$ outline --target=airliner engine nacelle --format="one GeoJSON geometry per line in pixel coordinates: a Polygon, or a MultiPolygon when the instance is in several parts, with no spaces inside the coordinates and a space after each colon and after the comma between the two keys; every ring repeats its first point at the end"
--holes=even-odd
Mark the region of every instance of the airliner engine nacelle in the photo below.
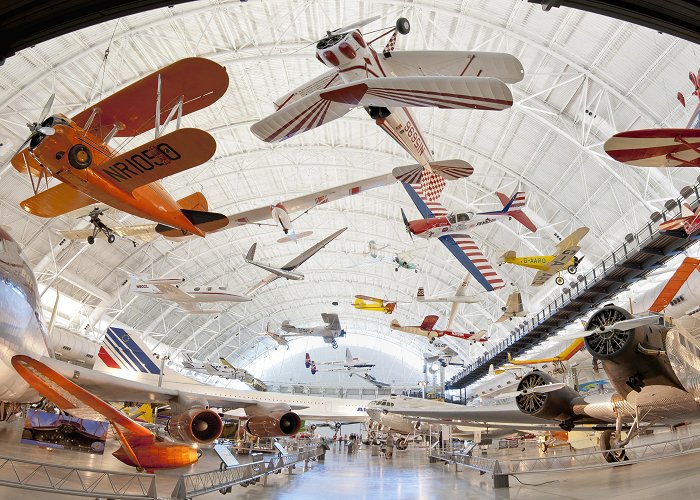
{"type": "Polygon", "coordinates": [[[358,73],[359,78],[367,78],[365,59],[370,59],[370,52],[362,35],[358,30],[348,32],[335,35],[331,34],[325,37],[318,42],[316,47],[317,51],[316,55],[317,59],[325,65],[332,68],[341,68],[346,69],[353,66],[358,66],[358,71],[361,69],[361,74],[358,73]]]}
{"type": "Polygon", "coordinates": [[[633,390],[639,392],[647,385],[667,385],[682,388],[666,354],[666,335],[669,328],[661,325],[646,325],[623,331],[619,330],[599,330],[603,327],[632,318],[631,314],[624,309],[609,304],[592,315],[585,328],[593,333],[585,338],[585,347],[592,356],[601,361],[612,386],[623,398],[633,390]]]}
{"type": "Polygon", "coordinates": [[[579,393],[568,387],[564,387],[560,389],[551,392],[543,393],[531,392],[532,388],[558,382],[545,373],[539,370],[534,370],[522,378],[517,388],[518,391],[531,391],[520,395],[516,396],[516,403],[518,407],[523,413],[545,419],[551,420],[568,421],[576,418],[576,414],[573,411],[573,404],[576,399],[580,397],[579,393]]]}
{"type": "Polygon", "coordinates": [[[212,442],[220,436],[223,430],[223,423],[220,417],[215,411],[201,408],[193,408],[185,412],[172,416],[167,425],[167,430],[170,436],[177,440],[191,444],[207,444],[212,442]]]}
{"type": "Polygon", "coordinates": [[[296,434],[300,429],[302,425],[301,419],[295,412],[285,412],[271,413],[265,416],[261,415],[251,416],[248,420],[245,427],[248,433],[258,437],[281,437],[296,434]]]}

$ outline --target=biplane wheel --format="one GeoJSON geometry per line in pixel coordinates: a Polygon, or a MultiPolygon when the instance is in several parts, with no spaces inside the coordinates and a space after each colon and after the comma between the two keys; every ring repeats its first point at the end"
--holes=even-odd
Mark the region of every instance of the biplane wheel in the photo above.
{"type": "Polygon", "coordinates": [[[563,285],[565,281],[564,280],[561,276],[557,276],[555,279],[555,283],[558,285],[563,285]]]}
{"type": "Polygon", "coordinates": [[[68,153],[68,157],[70,165],[75,168],[79,170],[87,168],[91,165],[92,161],[92,155],[89,149],[85,146],[81,144],[76,145],[72,146],[68,153]]]}
{"type": "Polygon", "coordinates": [[[410,23],[407,19],[402,17],[397,20],[396,25],[396,29],[400,34],[405,35],[409,33],[410,31],[410,23]]]}
{"type": "Polygon", "coordinates": [[[398,272],[399,270],[398,266],[396,269],[395,267],[395,271],[398,272]]]}
{"type": "Polygon", "coordinates": [[[107,238],[108,243],[113,244],[116,239],[115,235],[113,234],[109,234],[107,238]]]}
{"type": "Polygon", "coordinates": [[[570,265],[572,266],[568,266],[567,270],[570,274],[575,275],[577,272],[577,266],[575,265],[570,265]]]}
{"type": "Polygon", "coordinates": [[[90,245],[94,244],[95,242],[95,237],[91,235],[92,236],[88,236],[87,241],[90,245]]]}
{"type": "Polygon", "coordinates": [[[414,272],[417,273],[418,273],[418,269],[415,269],[414,272]]]}

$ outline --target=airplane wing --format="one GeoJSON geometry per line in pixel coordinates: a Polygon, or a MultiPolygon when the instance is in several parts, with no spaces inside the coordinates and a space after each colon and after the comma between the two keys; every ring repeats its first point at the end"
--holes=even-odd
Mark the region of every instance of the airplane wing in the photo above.
{"type": "Polygon", "coordinates": [[[700,144],[700,129],[649,129],[627,131],[616,134],[605,142],[604,147],[607,154],[617,161],[630,165],[644,167],[696,167],[700,165],[700,155],[698,148],[700,144]]]}
{"type": "Polygon", "coordinates": [[[245,292],[247,296],[252,294],[261,288],[268,285],[274,281],[280,278],[280,276],[273,273],[271,273],[245,292]]]}
{"type": "Polygon", "coordinates": [[[437,315],[429,315],[424,318],[424,319],[420,327],[423,330],[433,330],[433,329],[439,318],[437,315]]]}
{"type": "Polygon", "coordinates": [[[562,251],[571,247],[577,246],[581,239],[586,236],[590,229],[586,227],[582,227],[577,229],[572,233],[556,245],[557,251],[562,251]]]}
{"type": "Polygon", "coordinates": [[[212,60],[192,57],[180,60],[147,76],[84,110],[72,119],[79,125],[84,127],[96,107],[99,111],[88,131],[100,138],[104,137],[117,122],[125,126],[116,133],[117,137],[133,137],[152,129],[155,125],[155,109],[159,78],[160,78],[161,124],[164,123],[171,110],[183,96],[182,116],[211,105],[224,95],[229,85],[229,79],[225,68],[212,60]]]}
{"type": "Polygon", "coordinates": [[[299,255],[284,265],[281,269],[290,271],[295,269],[305,262],[341,234],[349,228],[345,227],[335,232],[299,255]]]}
{"type": "Polygon", "coordinates": [[[473,407],[468,407],[463,405],[451,404],[445,404],[435,408],[422,408],[408,409],[392,408],[391,412],[400,415],[411,417],[431,418],[449,420],[459,420],[465,423],[479,424],[492,423],[535,424],[547,424],[554,425],[555,421],[543,419],[526,414],[519,410],[515,404],[493,406],[473,407]]]}
{"type": "Polygon", "coordinates": [[[210,134],[202,130],[191,128],[182,128],[157,138],[132,150],[110,159],[98,165],[90,167],[113,186],[126,193],[130,193],[137,188],[202,164],[209,160],[214,154],[216,150],[216,142],[210,134]]]}
{"type": "Polygon", "coordinates": [[[27,212],[33,215],[50,218],[55,217],[95,204],[99,204],[99,202],[75,189],[69,185],[64,183],[60,183],[20,202],[20,206],[27,212]]]}
{"type": "Polygon", "coordinates": [[[337,331],[341,330],[341,326],[338,315],[334,313],[322,313],[321,315],[324,322],[329,330],[337,331]]]}
{"type": "MultiPolygon", "coordinates": [[[[475,279],[488,291],[502,288],[505,284],[479,249],[475,242],[467,235],[446,235],[438,238],[445,246],[475,279]]],[[[446,211],[438,201],[440,194],[444,188],[445,180],[429,172],[423,174],[420,183],[412,184],[402,182],[403,186],[423,217],[428,218],[435,217],[435,212],[445,216],[446,211]]]]}
{"type": "MultiPolygon", "coordinates": [[[[148,242],[152,241],[159,236],[155,229],[157,224],[142,224],[144,225],[126,226],[109,226],[113,233],[123,238],[133,238],[148,242]]],[[[69,240],[84,240],[93,235],[93,228],[88,229],[57,230],[56,233],[69,240]]],[[[100,232],[95,236],[98,238],[107,238],[104,233],[100,232]]]]}
{"type": "MultiPolygon", "coordinates": [[[[451,305],[450,314],[449,312],[447,327],[448,330],[452,329],[453,322],[462,304],[454,301],[451,305]]],[[[471,276],[471,274],[467,274],[457,289],[455,295],[457,297],[461,297],[465,296],[471,276]]]]}
{"type": "Polygon", "coordinates": [[[567,266],[567,265],[576,254],[580,248],[577,244],[568,246],[566,249],[561,249],[557,248],[558,252],[548,264],[548,270],[541,270],[536,273],[531,286],[536,287],[541,286],[567,266]]]}
{"type": "Polygon", "coordinates": [[[518,314],[523,312],[524,308],[523,306],[521,294],[518,292],[512,292],[508,297],[503,315],[495,321],[498,322],[502,322],[518,314]]]}
{"type": "Polygon", "coordinates": [[[491,77],[510,84],[519,82],[524,78],[524,71],[522,65],[518,59],[510,54],[490,52],[441,51],[393,51],[390,58],[385,58],[382,62],[388,73],[398,76],[468,76],[491,77]]]}
{"type": "MultiPolygon", "coordinates": [[[[364,192],[368,190],[396,183],[395,177],[390,173],[373,177],[326,189],[281,202],[288,213],[303,212],[320,205],[364,192]]],[[[227,216],[230,222],[228,227],[233,227],[262,221],[270,219],[270,205],[227,216]]]]}
{"type": "Polygon", "coordinates": [[[370,302],[374,302],[378,305],[383,305],[384,303],[384,299],[369,296],[363,295],[356,295],[355,298],[358,299],[370,302]]]}

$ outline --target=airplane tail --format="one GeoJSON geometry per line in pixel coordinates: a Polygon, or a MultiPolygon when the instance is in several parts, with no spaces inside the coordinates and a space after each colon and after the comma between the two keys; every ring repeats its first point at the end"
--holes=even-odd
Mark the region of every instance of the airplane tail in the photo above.
{"type": "Polygon", "coordinates": [[[311,365],[311,371],[312,375],[314,375],[316,374],[318,370],[315,362],[312,362],[311,365]]]}
{"type": "Polygon", "coordinates": [[[347,363],[351,363],[353,362],[353,358],[352,356],[349,348],[346,348],[346,361],[347,363]]]}
{"type": "Polygon", "coordinates": [[[516,251],[510,250],[505,252],[498,258],[498,260],[499,264],[508,262],[510,260],[516,259],[517,257],[516,251]]]}
{"type": "Polygon", "coordinates": [[[425,294],[424,289],[423,287],[419,287],[417,293],[416,299],[418,302],[422,302],[424,300],[425,294]]]}
{"type": "MultiPolygon", "coordinates": [[[[182,214],[198,229],[205,233],[210,233],[218,231],[228,226],[229,220],[227,216],[219,213],[197,210],[193,210],[181,208],[182,214]]],[[[162,224],[157,224],[155,228],[157,232],[165,237],[180,238],[188,234],[183,234],[183,230],[162,224]]]]}
{"type": "MultiPolygon", "coordinates": [[[[696,129],[700,128],[700,103],[699,101],[691,116],[686,128],[691,129],[696,129]]],[[[693,86],[693,91],[691,95],[694,95],[700,99],[700,70],[697,75],[693,72],[689,72],[689,78],[693,86]]],[[[686,103],[683,93],[679,91],[676,96],[684,108],[686,103]]]]}
{"type": "Polygon", "coordinates": [[[507,352],[507,357],[509,363],[510,361],[512,364],[512,360],[513,362],[512,356],[510,352],[507,352]]]}
{"type": "Polygon", "coordinates": [[[244,257],[245,262],[251,263],[254,261],[254,257],[257,245],[257,243],[253,243],[247,253],[244,257]]]}
{"type": "Polygon", "coordinates": [[[313,231],[307,231],[297,232],[293,229],[290,229],[289,233],[285,236],[277,240],[277,243],[295,242],[300,239],[307,237],[313,234],[313,231]]]}
{"type": "Polygon", "coordinates": [[[394,319],[394,320],[391,321],[390,326],[391,328],[396,329],[400,329],[401,327],[401,326],[398,321],[394,319]]]}
{"type": "Polygon", "coordinates": [[[220,356],[219,361],[222,365],[232,369],[235,369],[235,367],[224,358],[220,356]]]}
{"type": "Polygon", "coordinates": [[[310,354],[307,352],[305,356],[305,366],[306,368],[310,368],[313,362],[312,361],[310,357],[310,354]]]}
{"type": "Polygon", "coordinates": [[[690,217],[694,215],[694,212],[688,203],[683,203],[681,209],[681,217],[690,217]]]}
{"type": "Polygon", "coordinates": [[[515,219],[532,232],[536,232],[537,228],[527,215],[522,210],[526,203],[526,196],[525,192],[517,192],[510,198],[503,193],[497,192],[496,193],[503,206],[502,212],[507,214],[515,219]]]}

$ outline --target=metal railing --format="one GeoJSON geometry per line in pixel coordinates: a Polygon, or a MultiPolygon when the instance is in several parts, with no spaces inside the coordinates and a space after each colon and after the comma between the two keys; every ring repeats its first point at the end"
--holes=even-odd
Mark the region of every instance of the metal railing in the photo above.
{"type": "Polygon", "coordinates": [[[136,473],[107,471],[46,464],[33,461],[8,457],[0,457],[0,485],[45,492],[66,494],[96,498],[133,499],[157,499],[156,490],[155,475],[136,473]]]}
{"type": "Polygon", "coordinates": [[[453,384],[466,375],[492,360],[511,345],[528,334],[533,329],[548,319],[560,309],[568,305],[583,292],[600,281],[614,269],[618,263],[625,261],[631,252],[641,248],[659,234],[658,227],[659,222],[680,217],[682,204],[689,203],[693,209],[700,205],[700,181],[686,189],[686,196],[681,196],[673,202],[673,206],[655,214],[654,220],[649,222],[635,233],[628,234],[623,243],[586,274],[577,276],[576,281],[572,281],[561,294],[556,296],[549,304],[526,320],[518,327],[510,332],[509,336],[467,365],[449,380],[448,385],[453,384]]]}
{"type": "Polygon", "coordinates": [[[233,467],[223,470],[187,474],[183,474],[179,479],[172,493],[172,499],[187,499],[211,492],[223,490],[231,486],[241,484],[251,484],[266,475],[278,472],[287,467],[293,467],[296,463],[309,461],[326,453],[321,447],[314,447],[310,449],[273,458],[268,461],[258,461],[233,467]]]}

